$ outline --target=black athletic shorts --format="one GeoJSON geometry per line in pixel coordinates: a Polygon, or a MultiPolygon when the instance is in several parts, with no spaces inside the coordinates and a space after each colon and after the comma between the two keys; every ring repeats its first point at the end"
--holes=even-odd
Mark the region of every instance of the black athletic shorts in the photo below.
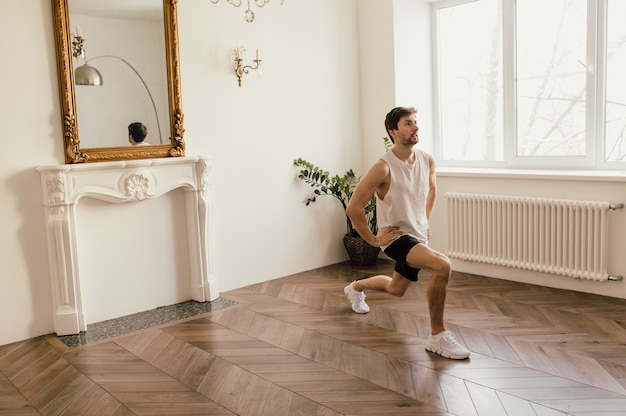
{"type": "Polygon", "coordinates": [[[411,267],[406,263],[406,257],[410,250],[416,245],[421,243],[415,238],[408,235],[402,235],[388,246],[384,251],[386,255],[396,261],[394,269],[395,271],[410,281],[417,282],[419,269],[411,267]]]}

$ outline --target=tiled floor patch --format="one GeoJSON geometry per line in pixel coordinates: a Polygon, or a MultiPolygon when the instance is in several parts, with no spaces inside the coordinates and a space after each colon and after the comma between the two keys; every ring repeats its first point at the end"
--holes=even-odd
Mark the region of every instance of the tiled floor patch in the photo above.
{"type": "Polygon", "coordinates": [[[88,325],[86,331],[76,335],[59,336],[58,338],[69,347],[73,347],[129,333],[135,331],[151,327],[165,324],[215,310],[234,305],[237,303],[220,297],[213,301],[201,303],[192,300],[168,306],[161,307],[151,310],[88,325]]]}

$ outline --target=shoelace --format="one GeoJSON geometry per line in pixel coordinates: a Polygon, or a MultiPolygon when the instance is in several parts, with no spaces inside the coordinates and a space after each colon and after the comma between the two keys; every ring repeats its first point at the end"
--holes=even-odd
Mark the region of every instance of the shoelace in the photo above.
{"type": "Polygon", "coordinates": [[[446,341],[450,343],[454,343],[455,341],[455,335],[451,332],[447,332],[442,335],[442,338],[446,341]]]}

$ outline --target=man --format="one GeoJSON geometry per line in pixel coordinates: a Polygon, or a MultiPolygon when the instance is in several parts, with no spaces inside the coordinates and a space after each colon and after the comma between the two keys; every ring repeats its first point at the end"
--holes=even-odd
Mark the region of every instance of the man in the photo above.
{"type": "Polygon", "coordinates": [[[134,122],[128,126],[129,138],[128,136],[129,142],[132,146],[149,145],[145,140],[148,132],[146,126],[142,123],[138,122],[134,122]]]}
{"type": "Polygon", "coordinates": [[[378,275],[355,281],[345,287],[344,291],[355,313],[369,313],[369,307],[365,302],[364,290],[379,290],[398,297],[404,296],[411,282],[416,282],[419,269],[429,270],[432,275],[427,288],[427,297],[429,308],[431,332],[425,346],[427,350],[452,359],[466,359],[471,353],[456,341],[453,333],[445,329],[443,318],[447,284],[451,274],[451,263],[445,255],[426,246],[431,234],[429,224],[436,197],[436,180],[434,158],[422,150],[413,149],[419,140],[418,135],[419,128],[416,121],[416,112],[414,108],[396,107],[388,113],[385,120],[385,127],[393,144],[392,148],[372,166],[359,182],[347,207],[346,212],[360,236],[372,246],[382,247],[385,253],[395,261],[393,277],[378,275]],[[379,231],[376,236],[369,229],[363,209],[375,191],[377,195],[377,214],[379,231]]]}

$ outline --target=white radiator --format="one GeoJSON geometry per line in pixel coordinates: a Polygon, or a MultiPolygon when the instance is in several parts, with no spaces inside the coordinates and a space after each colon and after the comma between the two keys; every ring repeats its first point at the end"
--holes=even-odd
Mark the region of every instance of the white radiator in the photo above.
{"type": "Polygon", "coordinates": [[[607,270],[608,238],[608,210],[624,207],[621,205],[613,205],[607,202],[524,197],[514,196],[455,193],[446,193],[448,213],[449,241],[448,256],[452,258],[567,276],[572,278],[602,281],[621,279],[610,276],[607,270]]]}

